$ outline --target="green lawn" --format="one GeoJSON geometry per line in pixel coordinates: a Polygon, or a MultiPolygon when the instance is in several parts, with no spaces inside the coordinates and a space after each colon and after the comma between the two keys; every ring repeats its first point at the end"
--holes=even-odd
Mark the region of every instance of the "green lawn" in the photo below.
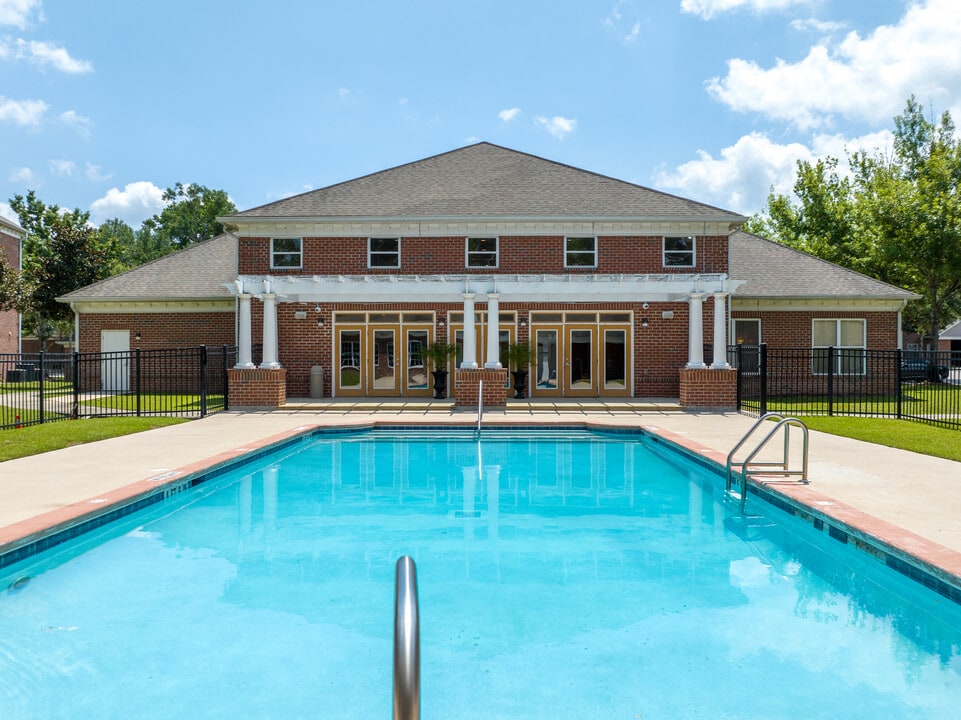
{"type": "Polygon", "coordinates": [[[799,417],[810,429],[937,457],[944,458],[961,462],[961,430],[936,427],[925,423],[913,421],[882,418],[807,416],[799,417]]]}
{"type": "Polygon", "coordinates": [[[186,421],[186,418],[156,417],[121,417],[119,418],[94,418],[54,422],[17,429],[0,430],[0,462],[76,445],[149,430],[186,421]]]}
{"type": "MultiPolygon", "coordinates": [[[[183,412],[200,410],[200,398],[199,394],[153,393],[142,393],[140,397],[140,408],[142,412],[183,412]]],[[[81,405],[134,412],[137,408],[137,394],[117,394],[82,401],[81,405]]],[[[207,401],[208,407],[221,407],[223,403],[223,395],[207,395],[207,401]]]]}
{"type": "MultiPolygon", "coordinates": [[[[902,414],[929,416],[961,413],[961,385],[919,383],[921,384],[904,384],[901,395],[901,408],[902,414]]],[[[880,415],[897,416],[897,397],[892,395],[875,396],[863,395],[856,400],[846,399],[842,397],[833,402],[833,411],[839,413],[871,412],[880,415]]],[[[809,396],[769,397],[767,405],[768,411],[797,415],[811,413],[827,413],[828,405],[825,396],[809,396]]],[[[757,401],[747,401],[757,406],[757,401]]]]}

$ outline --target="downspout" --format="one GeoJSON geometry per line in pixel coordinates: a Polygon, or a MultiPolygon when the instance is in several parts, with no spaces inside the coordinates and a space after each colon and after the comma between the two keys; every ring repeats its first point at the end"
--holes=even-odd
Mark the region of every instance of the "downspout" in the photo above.
{"type": "Polygon", "coordinates": [[[903,336],[902,313],[903,309],[905,308],[908,301],[906,300],[902,300],[897,312],[897,350],[903,350],[903,336]]]}
{"type": "Polygon", "coordinates": [[[70,308],[74,315],[73,347],[73,352],[79,352],[79,339],[80,325],[79,314],[76,309],[74,302],[70,302],[70,308]]]}

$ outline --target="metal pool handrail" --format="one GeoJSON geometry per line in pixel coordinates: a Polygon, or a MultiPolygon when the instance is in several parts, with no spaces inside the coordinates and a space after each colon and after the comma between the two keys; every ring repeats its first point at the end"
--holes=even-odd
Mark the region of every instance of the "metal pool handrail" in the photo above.
{"type": "Polygon", "coordinates": [[[481,430],[483,407],[483,380],[478,380],[478,399],[477,422],[477,433],[479,434],[481,430]]]}
{"type": "Polygon", "coordinates": [[[727,477],[726,490],[730,492],[732,485],[732,477],[735,466],[739,466],[742,477],[740,507],[744,511],[748,492],[747,477],[749,472],[754,475],[777,475],[782,476],[799,475],[801,483],[808,484],[808,427],[798,418],[782,416],[778,413],[771,412],[763,415],[739,441],[729,453],[727,459],[727,477]],[[783,426],[784,430],[783,459],[779,462],[755,462],[755,458],[783,426]],[[790,426],[800,427],[802,434],[802,465],[800,470],[789,470],[790,426]],[[761,425],[770,420],[778,420],[773,427],[753,449],[745,459],[739,462],[734,460],[735,453],[739,450],[761,425]],[[766,470],[762,468],[777,468],[773,470],[766,470]]]}
{"type": "Polygon", "coordinates": [[[420,705],[419,610],[415,562],[410,557],[405,555],[398,559],[395,570],[395,603],[393,681],[393,720],[419,720],[420,705]]]}

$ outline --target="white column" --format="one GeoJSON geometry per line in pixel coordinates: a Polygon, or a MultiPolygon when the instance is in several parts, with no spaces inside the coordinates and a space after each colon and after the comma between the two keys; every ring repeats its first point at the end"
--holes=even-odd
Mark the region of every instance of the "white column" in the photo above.
{"type": "Polygon", "coordinates": [[[255,367],[252,361],[251,307],[251,294],[242,292],[237,295],[238,301],[238,356],[235,368],[240,369],[251,369],[255,367]]]}
{"type": "Polygon", "coordinates": [[[703,361],[703,325],[702,308],[704,293],[691,293],[689,297],[689,360],[686,367],[692,369],[702,369],[706,367],[703,361]]]}
{"type": "Polygon", "coordinates": [[[479,367],[476,358],[476,340],[474,303],[475,293],[464,293],[464,319],[463,356],[461,364],[461,369],[475,369],[479,367]]]}
{"type": "Polygon", "coordinates": [[[263,302],[263,360],[259,368],[266,369],[276,369],[281,367],[278,358],[276,294],[267,292],[260,296],[263,302]]]}
{"type": "Polygon", "coordinates": [[[488,293],[487,326],[487,344],[485,368],[494,369],[498,369],[502,367],[499,357],[499,293],[488,293]]]}
{"type": "Polygon", "coordinates": [[[713,294],[714,300],[713,352],[712,369],[727,369],[731,367],[727,361],[727,324],[726,301],[727,293],[720,292],[713,294]]]}

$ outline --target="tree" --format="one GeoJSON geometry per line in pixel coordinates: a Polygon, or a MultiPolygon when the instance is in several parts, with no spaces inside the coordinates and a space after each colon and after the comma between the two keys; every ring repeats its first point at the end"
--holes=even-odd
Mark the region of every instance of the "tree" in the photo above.
{"type": "Polygon", "coordinates": [[[111,252],[110,244],[102,242],[98,230],[89,225],[89,213],[80,210],[64,211],[57,205],[48,206],[36,197],[35,191],[29,191],[26,197],[17,195],[9,203],[18,216],[20,225],[27,231],[22,262],[23,270],[13,284],[14,290],[10,304],[24,316],[25,327],[36,334],[42,343],[56,332],[57,323],[68,323],[72,316],[69,306],[56,302],[57,297],[107,277],[117,265],[117,259],[111,252]]]}
{"type": "Polygon", "coordinates": [[[223,233],[223,225],[216,221],[216,217],[235,213],[237,209],[225,191],[210,189],[202,185],[177,183],[173,188],[168,188],[163,195],[164,202],[169,203],[164,210],[145,221],[137,235],[136,245],[141,251],[140,255],[152,259],[223,233]]]}
{"type": "Polygon", "coordinates": [[[925,117],[921,106],[911,96],[902,114],[895,118],[893,152],[855,153],[848,156],[851,176],[840,176],[837,159],[829,158],[813,163],[799,162],[793,197],[771,193],[765,213],[751,219],[745,228],[836,263],[917,292],[923,299],[905,314],[905,326],[936,338],[942,326],[961,311],[961,146],[949,113],[944,113],[937,124],[925,117]]]}

